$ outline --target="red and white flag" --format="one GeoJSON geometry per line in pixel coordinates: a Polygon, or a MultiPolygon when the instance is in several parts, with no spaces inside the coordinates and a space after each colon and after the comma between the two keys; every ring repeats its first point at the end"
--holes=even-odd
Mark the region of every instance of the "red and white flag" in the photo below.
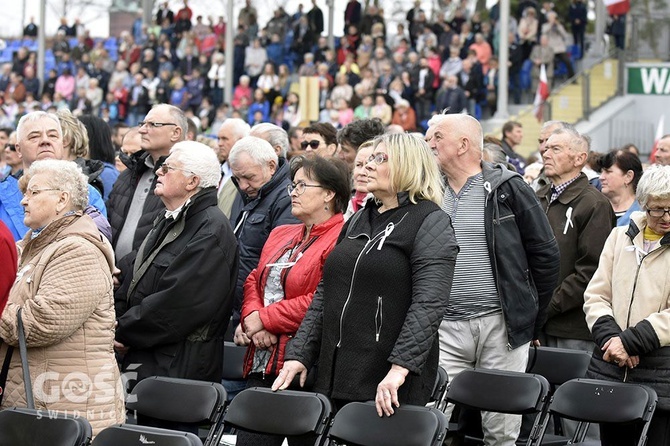
{"type": "Polygon", "coordinates": [[[661,115],[657,128],[653,147],[651,153],[649,157],[649,162],[653,165],[656,161],[656,155],[658,144],[660,140],[664,135],[664,115],[661,115]]]}
{"type": "Polygon", "coordinates": [[[604,3],[607,9],[609,15],[615,15],[619,16],[624,15],[628,13],[630,9],[630,0],[604,0],[604,3]]]}
{"type": "Polygon", "coordinates": [[[534,114],[538,120],[538,122],[543,122],[543,116],[544,104],[548,97],[549,97],[550,93],[546,71],[545,64],[541,64],[539,81],[534,101],[534,114]]]}

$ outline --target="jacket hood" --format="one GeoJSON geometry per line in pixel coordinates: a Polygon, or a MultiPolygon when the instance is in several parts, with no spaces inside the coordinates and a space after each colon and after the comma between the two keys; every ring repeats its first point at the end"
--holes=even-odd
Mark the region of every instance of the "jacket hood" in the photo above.
{"type": "Polygon", "coordinates": [[[86,159],[79,157],[74,160],[77,165],[81,168],[83,173],[87,175],[89,183],[99,177],[103,171],[105,166],[102,161],[91,159],[86,159]]]}
{"type": "Polygon", "coordinates": [[[489,194],[505,182],[516,176],[520,176],[519,174],[508,169],[502,164],[495,164],[482,160],[481,165],[484,178],[484,186],[489,194]]]}
{"type": "Polygon", "coordinates": [[[22,241],[18,243],[20,249],[22,249],[22,264],[28,258],[33,257],[33,253],[41,252],[45,247],[53,242],[60,241],[66,238],[75,236],[83,238],[91,243],[102,252],[106,259],[111,273],[115,268],[113,248],[107,239],[101,235],[101,234],[92,218],[77,211],[76,214],[56,220],[47,225],[37,237],[31,239],[33,231],[29,231],[22,241]]]}

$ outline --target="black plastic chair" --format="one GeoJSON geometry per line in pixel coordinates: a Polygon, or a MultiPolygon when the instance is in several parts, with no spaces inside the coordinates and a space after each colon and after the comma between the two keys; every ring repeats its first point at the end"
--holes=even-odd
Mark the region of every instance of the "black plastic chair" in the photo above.
{"type": "Polygon", "coordinates": [[[642,426],[641,435],[637,445],[642,446],[646,443],[646,434],[657,403],[657,396],[654,390],[646,386],[636,384],[587,379],[575,379],[565,383],[556,390],[551,404],[549,408],[550,413],[565,418],[580,421],[580,426],[575,433],[570,444],[583,443],[589,423],[637,423],[642,426]]]}
{"type": "Polygon", "coordinates": [[[449,379],[446,370],[442,367],[438,365],[436,380],[431,397],[430,403],[433,403],[435,408],[441,411],[443,411],[446,405],[446,401],[445,398],[447,390],[448,384],[449,379]]]}
{"type": "MultiPolygon", "coordinates": [[[[591,358],[591,353],[586,351],[547,347],[530,347],[527,372],[544,376],[550,382],[552,395],[557,387],[572,379],[585,377],[591,358]]],[[[570,438],[562,434],[561,422],[559,417],[553,417],[555,434],[545,434],[541,445],[554,446],[566,445],[570,438]]],[[[526,440],[523,434],[530,432],[532,421],[528,422],[525,416],[522,426],[522,435],[517,444],[525,444],[526,440]]]]}
{"type": "Polygon", "coordinates": [[[233,342],[226,341],[224,344],[223,380],[243,380],[243,372],[244,358],[248,347],[238,346],[233,342]]]}
{"type": "Polygon", "coordinates": [[[317,393],[287,390],[274,392],[270,389],[255,387],[246,389],[239,393],[228,406],[224,415],[223,423],[226,428],[232,428],[257,433],[288,437],[308,435],[315,435],[319,437],[318,443],[320,443],[332,416],[332,405],[326,396],[317,393]]]}
{"type": "Polygon", "coordinates": [[[203,444],[207,446],[219,445],[222,433],[222,420],[226,399],[226,391],[220,383],[154,376],[141,380],[133,389],[126,403],[127,408],[141,415],[165,422],[191,426],[195,429],[203,425],[209,426],[209,432],[203,444]]]}
{"type": "Polygon", "coordinates": [[[15,446],[86,446],[90,443],[92,435],[92,429],[88,421],[82,417],[78,417],[62,412],[52,412],[45,410],[18,408],[8,408],[0,412],[0,445],[15,446]]]}
{"type": "Polygon", "coordinates": [[[156,446],[203,446],[202,442],[195,434],[186,432],[143,426],[123,424],[109,427],[101,431],[96,437],[91,446],[144,446],[150,444],[156,446]]]}
{"type": "Polygon", "coordinates": [[[467,409],[518,415],[529,414],[536,414],[531,433],[526,442],[528,446],[534,444],[544,432],[548,418],[547,410],[550,400],[549,396],[550,388],[548,381],[541,375],[507,371],[480,369],[465,369],[452,379],[447,392],[447,401],[467,409]]]}
{"type": "Polygon", "coordinates": [[[341,442],[349,446],[376,446],[380,445],[389,446],[441,446],[446,436],[448,421],[444,413],[434,408],[408,405],[402,405],[394,410],[394,414],[389,417],[379,417],[373,401],[363,403],[357,402],[347,404],[338,411],[331,424],[327,437],[337,443],[341,442]]]}

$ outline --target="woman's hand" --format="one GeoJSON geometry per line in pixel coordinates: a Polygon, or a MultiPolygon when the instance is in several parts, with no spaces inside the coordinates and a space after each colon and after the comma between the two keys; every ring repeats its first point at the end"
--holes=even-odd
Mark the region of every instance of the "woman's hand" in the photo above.
{"type": "Polygon", "coordinates": [[[251,341],[250,340],[244,332],[242,328],[242,324],[239,324],[236,329],[234,335],[234,343],[239,346],[247,346],[249,345],[251,341]]]}
{"type": "Polygon", "coordinates": [[[383,380],[378,384],[377,391],[375,398],[375,405],[379,416],[382,417],[383,415],[390,416],[394,414],[393,406],[398,407],[400,406],[398,399],[398,389],[404,382],[409,370],[401,366],[394,364],[389,371],[383,380]]]}
{"type": "Polygon", "coordinates": [[[277,344],[277,336],[263,329],[252,336],[251,340],[258,349],[265,350],[269,349],[277,344]]]}
{"type": "Polygon", "coordinates": [[[280,371],[272,386],[272,391],[280,390],[284,390],[289,387],[296,375],[300,374],[300,386],[303,387],[306,381],[307,375],[307,369],[302,363],[296,360],[290,360],[283,363],[283,367],[280,371]]]}
{"type": "Polygon", "coordinates": [[[627,366],[631,368],[635,367],[639,362],[639,356],[630,357],[626,351],[619,336],[616,336],[609,339],[602,348],[604,352],[603,357],[604,361],[615,363],[620,367],[627,366]]]}
{"type": "Polygon", "coordinates": [[[251,338],[257,333],[264,329],[264,326],[262,322],[258,311],[255,311],[250,314],[244,320],[244,330],[247,337],[251,338]]]}

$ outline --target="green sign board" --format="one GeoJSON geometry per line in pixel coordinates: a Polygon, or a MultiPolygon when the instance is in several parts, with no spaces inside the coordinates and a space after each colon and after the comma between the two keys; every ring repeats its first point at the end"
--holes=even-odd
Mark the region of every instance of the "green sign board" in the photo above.
{"type": "Polygon", "coordinates": [[[643,95],[670,95],[670,64],[628,64],[626,68],[627,72],[627,78],[626,85],[628,94],[643,95]]]}

